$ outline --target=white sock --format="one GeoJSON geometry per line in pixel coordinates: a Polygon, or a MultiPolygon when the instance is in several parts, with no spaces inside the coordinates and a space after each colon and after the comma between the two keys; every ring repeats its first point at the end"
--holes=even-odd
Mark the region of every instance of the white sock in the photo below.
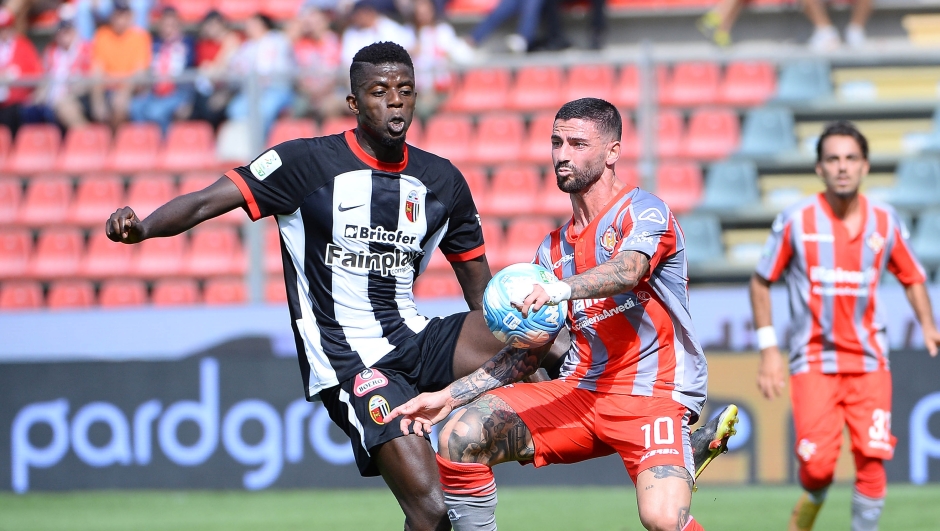
{"type": "Polygon", "coordinates": [[[460,495],[444,493],[445,502],[448,508],[448,516],[454,531],[496,531],[495,511],[497,503],[497,494],[494,488],[492,493],[482,496],[460,495]]]}
{"type": "Polygon", "coordinates": [[[853,491],[852,502],[852,512],[851,531],[877,531],[881,515],[884,505],[884,498],[872,498],[862,495],[857,491],[853,491]]]}

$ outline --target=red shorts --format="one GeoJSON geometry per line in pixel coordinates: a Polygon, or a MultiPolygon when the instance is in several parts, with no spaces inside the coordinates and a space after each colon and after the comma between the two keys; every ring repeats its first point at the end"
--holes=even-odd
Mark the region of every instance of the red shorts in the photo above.
{"type": "Polygon", "coordinates": [[[826,374],[811,372],[791,376],[791,395],[796,433],[796,453],[801,461],[817,460],[835,465],[842,441],[843,426],[848,425],[853,451],[871,458],[889,459],[893,457],[896,439],[891,433],[891,410],[892,388],[890,371],[875,371],[866,373],[840,374],[826,374]]]}
{"type": "Polygon", "coordinates": [[[623,461],[627,471],[635,484],[638,473],[655,466],[670,465],[685,467],[694,478],[694,467],[689,439],[689,412],[685,406],[666,397],[650,397],[600,393],[576,388],[574,384],[559,379],[548,382],[516,384],[489,392],[502,399],[518,414],[532,434],[535,448],[534,465],[538,467],[556,463],[573,463],[618,453],[623,461]]]}

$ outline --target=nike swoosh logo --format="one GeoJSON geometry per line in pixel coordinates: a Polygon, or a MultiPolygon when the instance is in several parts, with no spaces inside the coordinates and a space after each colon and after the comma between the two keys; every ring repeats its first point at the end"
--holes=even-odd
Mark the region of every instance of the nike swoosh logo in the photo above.
{"type": "Polygon", "coordinates": [[[353,209],[363,206],[365,205],[363,204],[353,206],[345,207],[341,204],[337,207],[340,212],[344,212],[353,209]]]}

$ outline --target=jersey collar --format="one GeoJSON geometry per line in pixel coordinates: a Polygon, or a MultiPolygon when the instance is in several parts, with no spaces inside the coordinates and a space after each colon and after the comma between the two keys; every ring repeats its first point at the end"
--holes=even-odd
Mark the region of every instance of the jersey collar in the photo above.
{"type": "Polygon", "coordinates": [[[359,144],[355,134],[355,129],[351,129],[344,132],[344,137],[353,154],[364,163],[372,168],[377,170],[395,173],[401,173],[407,166],[409,157],[407,144],[404,145],[403,159],[401,162],[393,163],[380,161],[366,153],[359,144]]]}

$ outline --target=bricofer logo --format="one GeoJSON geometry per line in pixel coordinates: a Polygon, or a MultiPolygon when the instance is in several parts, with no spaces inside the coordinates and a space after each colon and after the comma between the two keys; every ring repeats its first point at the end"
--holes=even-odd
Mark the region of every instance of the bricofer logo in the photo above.
{"type": "Polygon", "coordinates": [[[410,245],[415,243],[418,237],[417,235],[407,234],[400,230],[392,232],[381,226],[373,228],[350,224],[347,224],[343,233],[345,238],[369,242],[386,243],[400,243],[406,245],[410,245]]]}
{"type": "Polygon", "coordinates": [[[401,252],[398,248],[391,252],[380,253],[362,252],[352,252],[333,244],[328,244],[324,256],[324,263],[328,266],[339,266],[347,268],[365,270],[379,273],[383,276],[387,276],[410,272],[414,270],[414,263],[418,261],[424,253],[420,251],[401,252]]]}

